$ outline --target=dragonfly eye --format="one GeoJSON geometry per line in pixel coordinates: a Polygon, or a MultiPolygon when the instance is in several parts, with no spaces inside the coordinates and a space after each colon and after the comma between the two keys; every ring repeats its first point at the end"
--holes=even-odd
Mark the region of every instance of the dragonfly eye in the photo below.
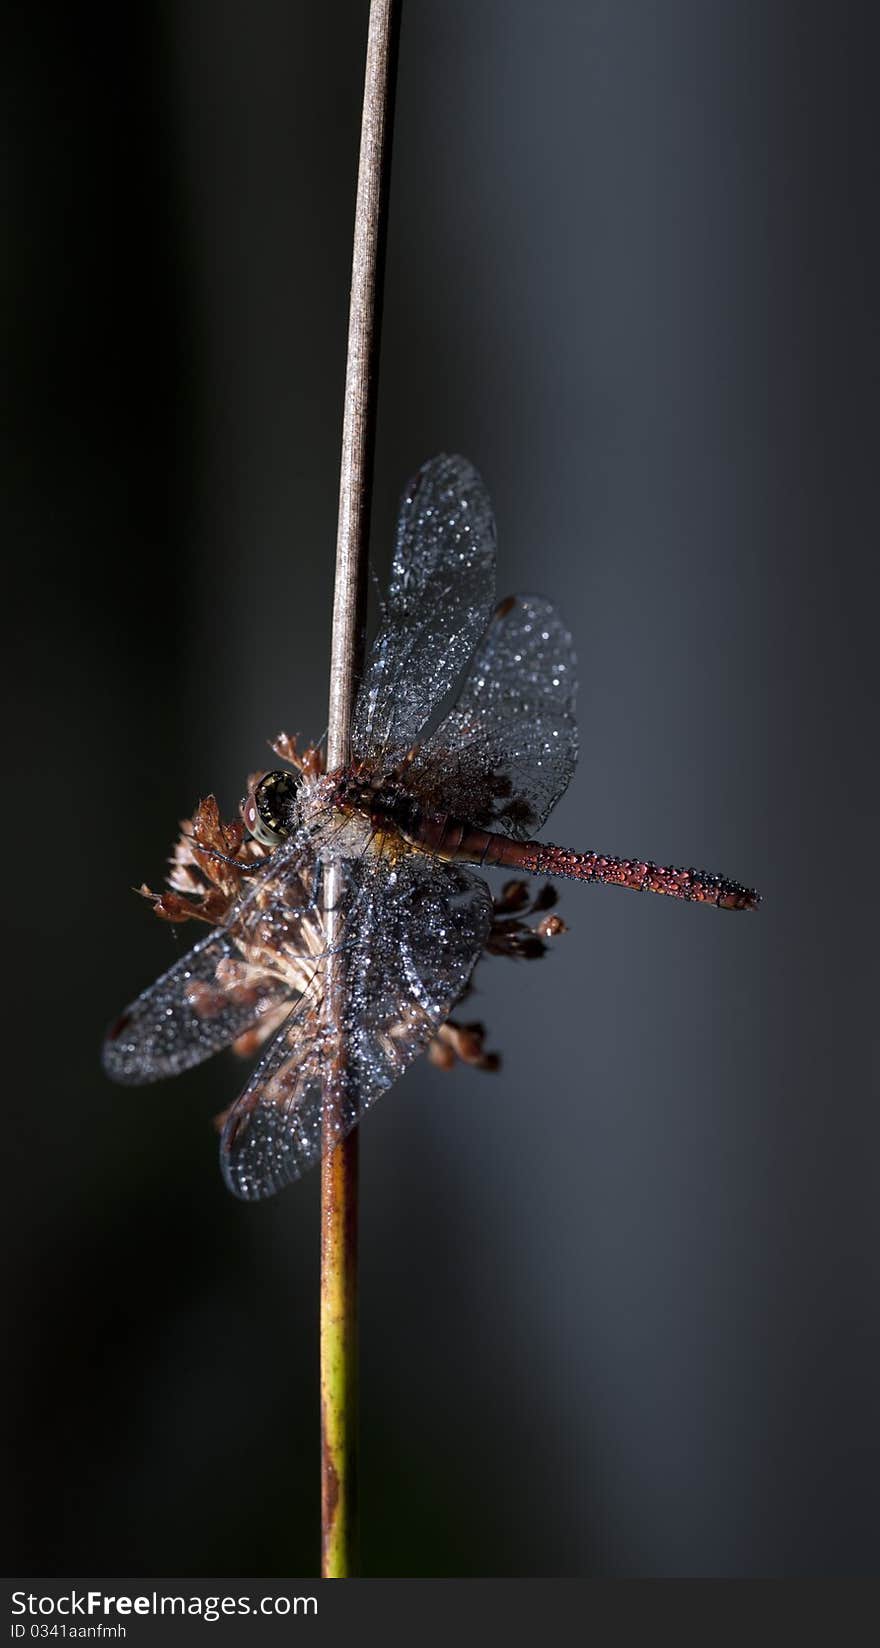
{"type": "Polygon", "coordinates": [[[276,846],[290,834],[292,823],[292,815],[297,789],[297,782],[291,775],[282,771],[271,771],[263,776],[246,798],[242,806],[242,814],[246,828],[255,839],[267,846],[276,846]]]}

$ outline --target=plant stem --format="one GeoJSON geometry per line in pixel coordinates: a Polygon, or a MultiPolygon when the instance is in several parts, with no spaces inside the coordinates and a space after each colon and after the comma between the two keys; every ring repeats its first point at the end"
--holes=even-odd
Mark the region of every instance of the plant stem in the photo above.
{"type": "MultiPolygon", "coordinates": [[[[371,0],[369,21],[354,239],[342,443],[331,659],[327,764],[330,771],[347,763],[354,692],[362,662],[368,540],[377,395],[377,373],[399,0],[371,0]]],[[[322,1157],[320,1328],[322,1577],[348,1577],[355,1571],[356,1525],[357,1273],[357,1130],[322,1157]]],[[[331,865],[326,881],[325,920],[329,950],[327,1002],[331,1021],[338,1026],[345,987],[344,956],[338,949],[339,876],[331,865]]],[[[332,1138],[333,1099],[324,1092],[324,1137],[332,1138]]]]}

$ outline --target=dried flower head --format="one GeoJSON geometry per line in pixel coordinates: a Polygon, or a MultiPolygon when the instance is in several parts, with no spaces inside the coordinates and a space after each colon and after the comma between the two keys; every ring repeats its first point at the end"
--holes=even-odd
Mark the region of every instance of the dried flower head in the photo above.
{"type": "MultiPolygon", "coordinates": [[[[212,794],[200,802],[192,817],[183,819],[171,854],[167,890],[155,893],[146,883],[138,889],[161,919],[175,925],[192,920],[219,927],[229,922],[246,889],[254,867],[268,859],[271,850],[248,834],[241,819],[223,820],[216,798],[212,794]]],[[[296,948],[277,945],[277,927],[249,924],[238,938],[241,960],[222,963],[217,982],[224,986],[254,987],[263,979],[282,978],[295,992],[305,988],[324,942],[320,912],[314,907],[312,877],[301,868],[290,879],[289,897],[298,909],[296,948]],[[303,965],[297,966],[297,947],[303,965]]],[[[548,915],[559,895],[549,882],[535,890],[525,881],[508,881],[494,899],[492,920],[484,953],[522,960],[538,959],[546,953],[549,942],[567,930],[559,915],[548,915]]],[[[441,1026],[428,1048],[428,1058],[438,1069],[453,1069],[459,1062],[481,1070],[498,1071],[502,1056],[485,1048],[486,1029],[481,1023],[462,1024],[451,1018],[441,1026]]],[[[282,1023],[290,1007],[285,996],[230,1044],[241,1057],[252,1057],[282,1023]]],[[[317,776],[322,772],[321,752],[310,746],[300,754],[295,738],[281,732],[270,744],[276,755],[302,775],[317,776]]],[[[210,986],[195,983],[192,990],[202,992],[199,1011],[211,1013],[210,986]]],[[[247,790],[253,792],[263,774],[251,774],[247,790]]],[[[469,984],[461,999],[473,993],[469,984]]],[[[226,1111],[216,1121],[222,1127],[226,1111]]]]}

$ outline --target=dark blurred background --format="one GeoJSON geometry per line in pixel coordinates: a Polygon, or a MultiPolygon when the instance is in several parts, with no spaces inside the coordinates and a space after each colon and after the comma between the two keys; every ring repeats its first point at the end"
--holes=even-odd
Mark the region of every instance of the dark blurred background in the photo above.
{"type": "MultiPolygon", "coordinates": [[[[362,1145],[363,1562],[368,1575],[860,1575],[878,1570],[878,1201],[876,885],[877,10],[869,5],[746,0],[407,1],[402,22],[372,556],[384,580],[399,489],[435,450],[463,450],[484,472],[499,518],[501,589],[536,588],[558,601],[580,647],[582,761],[548,833],[567,844],[713,867],[761,887],[765,907],[749,920],[603,889],[563,888],[570,933],[540,965],[483,965],[476,1008],[506,1060],[500,1077],[415,1066],[365,1124],[362,1145]]],[[[203,4],[25,8],[5,30],[12,226],[7,242],[6,646],[6,1216],[12,1573],[283,1575],[317,1567],[317,1176],[265,1206],[239,1206],[221,1187],[210,1120],[244,1079],[231,1055],[151,1092],[112,1088],[97,1065],[103,1025],[194,936],[159,925],[129,889],[160,878],[178,818],[211,789],[230,810],[274,731],[323,732],[348,281],[367,5],[203,4]]]]}

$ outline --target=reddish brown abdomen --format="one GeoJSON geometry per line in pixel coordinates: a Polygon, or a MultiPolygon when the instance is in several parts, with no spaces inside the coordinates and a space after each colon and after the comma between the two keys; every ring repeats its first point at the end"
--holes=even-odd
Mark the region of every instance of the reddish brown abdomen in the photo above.
{"type": "Polygon", "coordinates": [[[593,853],[575,853],[552,844],[533,841],[520,842],[506,836],[462,827],[460,844],[455,856],[486,865],[499,865],[535,875],[546,875],[626,887],[733,910],[754,910],[760,902],[760,895],[754,890],[710,872],[661,866],[639,859],[626,859],[593,853]]]}

